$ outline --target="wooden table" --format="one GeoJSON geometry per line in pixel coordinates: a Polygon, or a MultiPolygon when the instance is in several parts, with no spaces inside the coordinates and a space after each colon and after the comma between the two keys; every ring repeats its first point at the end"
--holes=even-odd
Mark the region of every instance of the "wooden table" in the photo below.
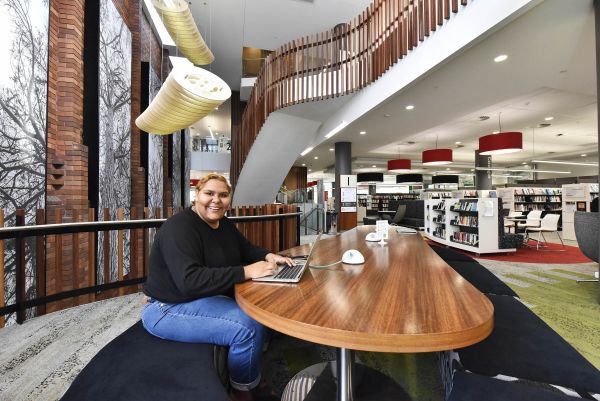
{"type": "MultiPolygon", "coordinates": [[[[321,344],[338,347],[341,366],[338,379],[338,400],[352,400],[350,349],[385,352],[430,352],[464,347],[479,342],[488,336],[493,328],[493,306],[489,300],[443,261],[427,244],[419,234],[399,234],[391,227],[387,246],[365,241],[366,233],[373,231],[373,227],[361,226],[337,236],[320,240],[316,245],[310,261],[310,265],[326,265],[340,260],[343,252],[349,249],[357,249],[364,255],[366,262],[362,265],[337,264],[327,269],[308,269],[298,284],[278,284],[247,282],[237,285],[235,290],[237,302],[246,313],[265,326],[294,337],[321,344]]],[[[290,256],[307,253],[308,244],[288,251],[290,256]]]]}

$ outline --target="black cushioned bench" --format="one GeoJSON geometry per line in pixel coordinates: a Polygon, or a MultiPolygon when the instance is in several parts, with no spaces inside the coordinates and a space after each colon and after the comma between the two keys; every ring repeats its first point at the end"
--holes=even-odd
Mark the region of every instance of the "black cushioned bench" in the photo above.
{"type": "Polygon", "coordinates": [[[436,246],[430,246],[434,251],[450,266],[459,274],[468,281],[476,288],[483,293],[512,296],[516,297],[517,295],[511,288],[487,269],[472,258],[459,252],[449,249],[436,246]]]}
{"type": "Polygon", "coordinates": [[[554,390],[518,381],[507,381],[464,372],[456,372],[454,375],[453,386],[453,390],[447,401],[525,401],[575,401],[581,399],[568,396],[558,390],[554,390]]]}
{"type": "MultiPolygon", "coordinates": [[[[453,352],[452,356],[442,358],[444,366],[446,380],[453,377],[451,372],[455,369],[468,371],[472,374],[490,377],[501,375],[541,384],[556,385],[571,389],[581,394],[600,394],[600,372],[581,355],[567,342],[528,308],[517,299],[507,296],[487,295],[494,305],[494,329],[491,335],[481,342],[453,352]]],[[[467,382],[483,381],[472,377],[457,376],[455,371],[454,376],[460,385],[453,388],[454,382],[445,384],[447,391],[452,388],[449,399],[455,401],[472,400],[473,395],[481,391],[478,384],[466,386],[467,382]]],[[[530,401],[537,398],[499,398],[490,392],[485,400],[525,400],[530,401]]],[[[541,396],[536,399],[547,400],[541,396]]]]}
{"type": "Polygon", "coordinates": [[[188,401],[208,400],[215,401],[230,401],[222,383],[223,379],[217,373],[215,356],[220,354],[223,349],[209,344],[196,344],[176,342],[160,339],[151,335],[143,328],[142,323],[138,322],[104,347],[79,374],[61,399],[61,401],[188,401]]]}

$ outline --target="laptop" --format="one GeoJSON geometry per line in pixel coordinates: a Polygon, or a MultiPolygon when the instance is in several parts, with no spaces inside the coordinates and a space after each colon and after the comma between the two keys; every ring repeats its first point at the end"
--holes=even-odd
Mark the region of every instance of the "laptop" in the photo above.
{"type": "Polygon", "coordinates": [[[315,248],[316,243],[320,240],[321,234],[319,234],[311,246],[309,253],[306,257],[294,258],[294,265],[292,266],[284,265],[280,266],[274,275],[257,278],[251,279],[258,282],[285,283],[295,283],[299,282],[306,268],[309,264],[310,258],[315,248]]]}

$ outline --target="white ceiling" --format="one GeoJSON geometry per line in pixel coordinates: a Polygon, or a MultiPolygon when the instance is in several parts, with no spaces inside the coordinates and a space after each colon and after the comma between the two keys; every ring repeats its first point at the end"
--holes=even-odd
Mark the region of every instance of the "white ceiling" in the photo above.
{"type": "MultiPolygon", "coordinates": [[[[308,156],[298,159],[296,164],[306,163],[314,172],[334,165],[334,153],[328,150],[338,141],[352,141],[352,156],[357,159],[356,168],[364,159],[383,168],[389,158],[410,158],[418,168],[422,150],[438,147],[454,147],[455,166],[472,167],[478,138],[498,129],[500,119],[502,131],[523,131],[525,151],[493,158],[494,165],[522,164],[535,158],[597,161],[597,106],[593,0],[546,0],[531,10],[481,40],[351,124],[333,138],[317,147],[308,156]],[[508,61],[494,64],[493,58],[500,54],[508,54],[508,61]],[[539,129],[539,123],[551,123],[549,127],[539,129]],[[407,104],[415,105],[415,110],[404,110],[407,104]],[[489,116],[489,120],[481,121],[479,116],[489,116]],[[457,149],[456,141],[461,141],[461,148],[457,149]],[[550,122],[543,119],[550,116],[554,117],[550,122]],[[363,129],[367,135],[358,135],[363,129]]],[[[271,49],[300,36],[323,31],[360,13],[370,2],[365,0],[315,0],[311,2],[298,0],[192,0],[191,9],[203,35],[217,58],[208,68],[224,79],[234,90],[238,90],[241,76],[241,55],[243,46],[271,49]]],[[[314,102],[288,112],[322,121],[327,115],[327,110],[338,106],[314,102]]],[[[202,132],[211,121],[220,121],[218,130],[229,136],[229,108],[225,103],[216,115],[201,121],[197,129],[202,132]]]]}

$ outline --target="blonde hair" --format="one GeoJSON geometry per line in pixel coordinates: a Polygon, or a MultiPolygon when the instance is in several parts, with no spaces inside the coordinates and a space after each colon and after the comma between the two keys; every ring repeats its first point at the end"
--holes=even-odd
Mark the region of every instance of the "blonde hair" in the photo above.
{"type": "Polygon", "coordinates": [[[214,179],[223,182],[227,187],[229,193],[231,194],[232,190],[231,186],[225,177],[219,174],[213,173],[209,173],[203,177],[199,180],[195,187],[197,191],[201,190],[206,184],[209,180],[213,180],[214,179]]]}

